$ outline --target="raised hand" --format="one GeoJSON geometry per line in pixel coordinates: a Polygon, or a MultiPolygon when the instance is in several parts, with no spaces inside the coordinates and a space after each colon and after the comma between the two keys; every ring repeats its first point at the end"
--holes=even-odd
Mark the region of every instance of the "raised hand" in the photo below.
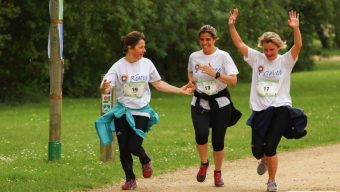
{"type": "Polygon", "coordinates": [[[292,28],[300,27],[299,26],[299,13],[295,12],[297,11],[292,10],[290,12],[289,10],[289,15],[288,26],[292,28]]]}
{"type": "Polygon", "coordinates": [[[236,21],[238,14],[238,8],[234,8],[236,9],[233,9],[233,11],[230,11],[229,14],[229,18],[228,25],[234,25],[236,21]]]}
{"type": "Polygon", "coordinates": [[[105,79],[100,89],[102,93],[106,93],[110,91],[111,87],[110,83],[112,82],[110,81],[108,81],[105,79]]]}

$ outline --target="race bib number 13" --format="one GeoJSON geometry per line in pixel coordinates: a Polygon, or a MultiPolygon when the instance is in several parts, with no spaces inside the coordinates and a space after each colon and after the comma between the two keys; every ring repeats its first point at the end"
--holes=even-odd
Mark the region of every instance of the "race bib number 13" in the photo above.
{"type": "Polygon", "coordinates": [[[131,97],[141,98],[143,96],[145,89],[145,82],[131,82],[129,83],[125,83],[124,86],[124,96],[131,97]]]}

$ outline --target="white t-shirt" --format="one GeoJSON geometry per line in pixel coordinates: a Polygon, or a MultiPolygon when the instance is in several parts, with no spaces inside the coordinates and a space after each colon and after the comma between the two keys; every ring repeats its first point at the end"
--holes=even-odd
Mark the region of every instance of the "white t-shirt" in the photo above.
{"type": "Polygon", "coordinates": [[[284,106],[292,106],[292,103],[290,93],[290,82],[291,72],[297,60],[293,60],[293,58],[290,51],[289,51],[282,55],[278,55],[276,59],[272,61],[269,61],[264,54],[258,51],[248,47],[248,58],[244,57],[244,59],[252,68],[252,78],[250,96],[250,101],[251,109],[255,111],[260,111],[266,109],[271,106],[275,107],[284,106]]]}
{"type": "MultiPolygon", "coordinates": [[[[193,72],[194,81],[196,82],[196,90],[200,93],[205,93],[209,95],[213,95],[226,88],[228,86],[219,80],[204,73],[199,69],[199,65],[208,65],[210,64],[213,68],[215,72],[219,72],[222,74],[232,75],[236,75],[239,73],[237,68],[235,64],[230,55],[226,52],[217,48],[215,52],[209,55],[204,54],[202,50],[192,53],[189,58],[188,66],[188,70],[193,72]]],[[[215,99],[219,105],[219,107],[224,107],[230,103],[229,99],[225,97],[220,97],[215,99]]],[[[204,109],[211,110],[207,100],[201,99],[200,104],[204,109]]],[[[194,107],[197,98],[194,96],[191,103],[194,107]]]]}
{"type": "Polygon", "coordinates": [[[104,77],[103,80],[111,81],[111,86],[115,87],[116,97],[118,101],[126,107],[133,109],[139,109],[145,106],[150,102],[151,98],[151,94],[149,84],[156,81],[161,80],[161,78],[157,70],[151,60],[143,57],[143,58],[133,63],[130,63],[123,58],[122,58],[115,63],[112,66],[104,77]]]}

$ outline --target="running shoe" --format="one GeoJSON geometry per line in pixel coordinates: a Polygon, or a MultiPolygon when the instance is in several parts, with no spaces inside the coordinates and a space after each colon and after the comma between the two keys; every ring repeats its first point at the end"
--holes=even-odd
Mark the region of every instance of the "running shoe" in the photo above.
{"type": "Polygon", "coordinates": [[[197,174],[197,181],[199,182],[203,182],[205,180],[208,167],[209,167],[209,162],[208,160],[207,164],[201,164],[200,169],[199,167],[199,172],[197,174]]]}
{"type": "Polygon", "coordinates": [[[257,170],[258,175],[262,175],[266,172],[267,168],[266,167],[265,162],[262,158],[258,165],[257,170]]]}
{"type": "Polygon", "coordinates": [[[122,190],[133,190],[137,188],[136,180],[134,179],[130,179],[132,180],[126,181],[124,185],[122,185],[122,190]]]}
{"type": "Polygon", "coordinates": [[[276,185],[275,181],[271,180],[268,180],[267,185],[267,192],[277,192],[278,190],[277,183],[276,185]]]}
{"type": "Polygon", "coordinates": [[[146,164],[142,165],[142,170],[144,179],[145,178],[150,178],[153,172],[153,167],[152,169],[151,161],[150,161],[146,164]]]}
{"type": "Polygon", "coordinates": [[[214,182],[216,187],[222,187],[224,184],[222,176],[221,171],[214,171],[214,182]]]}

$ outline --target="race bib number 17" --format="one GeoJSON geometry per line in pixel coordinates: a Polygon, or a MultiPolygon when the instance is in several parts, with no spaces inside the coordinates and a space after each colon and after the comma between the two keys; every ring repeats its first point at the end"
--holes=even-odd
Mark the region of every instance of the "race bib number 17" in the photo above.
{"type": "Polygon", "coordinates": [[[259,96],[265,97],[269,96],[268,97],[276,96],[277,95],[278,87],[278,82],[276,81],[266,81],[262,80],[264,81],[258,81],[256,85],[256,90],[259,96]]]}

